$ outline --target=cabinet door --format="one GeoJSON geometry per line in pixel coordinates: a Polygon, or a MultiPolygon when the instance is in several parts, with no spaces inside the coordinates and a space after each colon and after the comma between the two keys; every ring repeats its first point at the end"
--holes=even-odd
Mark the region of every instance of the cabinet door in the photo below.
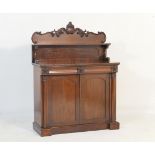
{"type": "Polygon", "coordinates": [[[45,114],[44,116],[46,124],[46,127],[55,125],[56,126],[66,125],[75,124],[78,122],[78,114],[79,94],[79,76],[73,75],[62,75],[58,76],[46,76],[46,81],[44,85],[44,108],[45,114]]]}
{"type": "Polygon", "coordinates": [[[109,117],[109,83],[109,74],[85,74],[80,76],[80,123],[91,123],[104,122],[108,121],[109,117]]]}

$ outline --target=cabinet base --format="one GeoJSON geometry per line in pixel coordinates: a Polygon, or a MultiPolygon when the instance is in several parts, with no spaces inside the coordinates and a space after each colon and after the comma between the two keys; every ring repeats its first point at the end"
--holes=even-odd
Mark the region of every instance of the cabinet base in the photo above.
{"type": "Polygon", "coordinates": [[[71,125],[61,126],[57,127],[45,128],[41,128],[40,125],[35,122],[34,121],[33,126],[34,130],[41,136],[43,137],[44,136],[50,136],[55,134],[68,133],[76,132],[93,131],[98,130],[109,129],[113,130],[115,129],[119,129],[119,124],[118,122],[104,123],[89,124],[85,124],[71,125]]]}
{"type": "Polygon", "coordinates": [[[109,125],[109,129],[112,130],[119,129],[120,125],[119,122],[111,122],[109,125]]]}

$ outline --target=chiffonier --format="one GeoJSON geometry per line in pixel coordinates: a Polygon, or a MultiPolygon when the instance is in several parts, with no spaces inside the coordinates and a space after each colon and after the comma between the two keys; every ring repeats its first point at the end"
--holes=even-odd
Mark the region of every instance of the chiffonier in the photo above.
{"type": "Polygon", "coordinates": [[[106,36],[104,32],[93,33],[79,28],[75,28],[73,24],[70,21],[66,28],[61,28],[47,33],[35,32],[32,36],[32,60],[34,75],[34,121],[33,126],[34,130],[42,136],[49,136],[55,134],[63,133],[109,129],[119,129],[119,124],[116,120],[116,74],[119,63],[118,62],[112,63],[107,55],[107,49],[110,44],[105,42],[106,40],[106,36]]]}

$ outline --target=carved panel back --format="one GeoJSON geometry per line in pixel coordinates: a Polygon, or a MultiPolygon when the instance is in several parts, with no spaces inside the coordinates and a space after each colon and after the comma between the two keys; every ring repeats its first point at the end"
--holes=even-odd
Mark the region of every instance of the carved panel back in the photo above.
{"type": "Polygon", "coordinates": [[[32,41],[34,44],[43,45],[67,45],[65,44],[73,45],[77,45],[82,44],[87,45],[85,44],[90,45],[95,44],[95,45],[99,44],[103,44],[106,40],[106,36],[104,32],[92,33],[94,32],[85,31],[87,30],[83,31],[82,29],[78,28],[74,28],[74,26],[70,21],[69,24],[65,27],[67,28],[61,28],[56,31],[55,30],[51,32],[47,32],[42,34],[41,32],[35,32],[32,36],[32,41]]]}
{"type": "Polygon", "coordinates": [[[67,64],[82,63],[92,63],[105,62],[109,62],[109,60],[106,56],[106,51],[108,47],[111,44],[107,44],[103,43],[106,41],[106,36],[104,32],[100,32],[96,33],[85,31],[79,28],[74,28],[74,26],[70,21],[69,24],[65,27],[67,28],[61,28],[56,31],[48,32],[47,33],[35,32],[32,36],[32,41],[34,44],[32,47],[32,62],[34,63],[38,63],[59,64],[64,64],[69,63],[67,64]]]}
{"type": "Polygon", "coordinates": [[[40,46],[36,48],[37,47],[33,46],[33,62],[42,63],[52,63],[50,64],[57,63],[64,63],[62,64],[70,63],[74,63],[89,62],[93,63],[94,62],[102,62],[105,60],[106,56],[106,49],[101,46],[93,46],[89,45],[91,46],[51,46],[53,47],[45,46],[40,46]]]}

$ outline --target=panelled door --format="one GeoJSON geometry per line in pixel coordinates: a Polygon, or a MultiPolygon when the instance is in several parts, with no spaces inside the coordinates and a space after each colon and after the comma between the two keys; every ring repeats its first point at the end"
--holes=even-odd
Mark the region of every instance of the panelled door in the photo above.
{"type": "Polygon", "coordinates": [[[80,123],[91,123],[104,122],[108,121],[109,117],[109,78],[109,74],[82,74],[84,75],[80,75],[80,123]]]}
{"type": "Polygon", "coordinates": [[[44,96],[44,102],[45,108],[44,106],[44,111],[46,111],[44,115],[45,118],[47,123],[47,126],[57,126],[66,125],[77,124],[78,122],[79,112],[78,108],[79,102],[79,76],[75,75],[61,75],[59,76],[47,76],[47,79],[44,86],[44,94],[47,96],[44,96]]]}
{"type": "Polygon", "coordinates": [[[80,75],[66,75],[50,76],[46,76],[46,80],[44,81],[43,88],[44,95],[43,99],[44,105],[44,121],[47,127],[54,126],[71,125],[75,124],[92,123],[103,123],[109,120],[109,84],[110,86],[109,74],[82,74],[80,75]]]}

